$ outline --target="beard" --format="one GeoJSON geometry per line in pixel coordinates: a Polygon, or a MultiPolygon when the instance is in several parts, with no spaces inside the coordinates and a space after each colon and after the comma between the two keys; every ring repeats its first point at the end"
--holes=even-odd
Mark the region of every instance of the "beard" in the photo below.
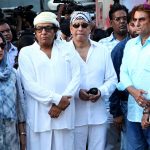
{"type": "Polygon", "coordinates": [[[123,36],[127,34],[127,29],[123,29],[119,31],[118,34],[123,36]]]}

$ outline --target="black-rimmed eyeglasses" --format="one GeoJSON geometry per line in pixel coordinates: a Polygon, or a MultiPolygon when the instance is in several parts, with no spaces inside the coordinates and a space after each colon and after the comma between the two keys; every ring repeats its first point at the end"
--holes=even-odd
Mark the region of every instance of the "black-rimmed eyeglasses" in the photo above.
{"type": "Polygon", "coordinates": [[[36,31],[40,33],[44,30],[43,29],[47,32],[51,32],[52,30],[56,28],[57,27],[51,26],[38,26],[34,28],[35,30],[36,31]]]}

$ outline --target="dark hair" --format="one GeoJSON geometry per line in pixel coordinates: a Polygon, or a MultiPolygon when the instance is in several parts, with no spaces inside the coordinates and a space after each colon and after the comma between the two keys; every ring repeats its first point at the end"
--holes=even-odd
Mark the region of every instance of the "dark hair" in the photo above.
{"type": "Polygon", "coordinates": [[[105,30],[99,29],[95,29],[92,35],[92,40],[97,42],[102,39],[107,37],[107,32],[105,30]]]}
{"type": "Polygon", "coordinates": [[[142,11],[148,14],[150,19],[150,5],[148,4],[141,4],[136,6],[132,9],[131,13],[131,17],[134,18],[134,15],[136,11],[142,11]]]}
{"type": "Polygon", "coordinates": [[[127,23],[129,24],[133,19],[132,14],[132,12],[129,12],[127,19],[127,23]]]}
{"type": "Polygon", "coordinates": [[[17,43],[17,47],[19,51],[22,47],[28,46],[33,44],[35,40],[34,37],[35,37],[33,32],[29,31],[23,31],[20,35],[18,40],[17,43]]]}
{"type": "Polygon", "coordinates": [[[67,36],[70,36],[70,22],[68,21],[66,21],[60,25],[60,28],[61,32],[67,36]]]}
{"type": "Polygon", "coordinates": [[[128,16],[128,9],[123,5],[117,3],[113,5],[112,5],[109,12],[109,19],[112,20],[112,17],[115,12],[121,10],[125,11],[128,16]]]}
{"type": "Polygon", "coordinates": [[[6,40],[1,32],[0,31],[0,36],[3,41],[3,42],[6,46],[6,40]]]}
{"type": "Polygon", "coordinates": [[[8,21],[5,19],[0,19],[0,25],[2,25],[6,23],[9,25],[8,21]]]}

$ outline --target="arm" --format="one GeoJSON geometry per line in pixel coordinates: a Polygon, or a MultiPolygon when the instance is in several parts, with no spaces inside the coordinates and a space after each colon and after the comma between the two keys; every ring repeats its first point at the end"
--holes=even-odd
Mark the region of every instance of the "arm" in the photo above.
{"type": "Polygon", "coordinates": [[[116,87],[117,81],[117,76],[115,71],[114,68],[111,57],[110,53],[107,51],[107,48],[106,51],[106,55],[105,60],[106,58],[105,69],[104,84],[97,89],[99,89],[101,93],[101,97],[103,97],[103,96],[107,98],[111,97],[110,96],[114,91],[116,87]]]}
{"type": "Polygon", "coordinates": [[[67,87],[63,93],[62,95],[63,95],[58,105],[54,105],[54,103],[49,112],[49,114],[52,118],[56,118],[59,117],[60,113],[63,111],[69,106],[71,98],[74,96],[79,86],[80,82],[80,66],[77,60],[78,60],[77,56],[76,55],[72,55],[72,57],[70,59],[70,63],[71,69],[69,73],[71,73],[72,78],[67,87]]]}
{"type": "Polygon", "coordinates": [[[17,100],[16,98],[17,103],[16,108],[18,119],[18,126],[19,134],[20,142],[20,146],[21,150],[25,150],[26,144],[26,137],[25,122],[25,103],[23,91],[20,80],[18,72],[16,72],[17,80],[16,86],[17,94],[17,100]]]}

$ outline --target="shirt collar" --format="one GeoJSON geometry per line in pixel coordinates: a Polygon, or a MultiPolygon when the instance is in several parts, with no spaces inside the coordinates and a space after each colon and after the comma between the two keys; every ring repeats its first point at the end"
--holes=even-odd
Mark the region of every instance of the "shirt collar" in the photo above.
{"type": "MultiPolygon", "coordinates": [[[[141,37],[139,36],[137,37],[136,38],[136,44],[142,43],[141,42],[141,37]]],[[[150,35],[146,41],[147,44],[147,42],[150,43],[150,35]]]]}
{"type": "Polygon", "coordinates": [[[118,39],[115,38],[113,31],[111,34],[111,35],[106,39],[110,42],[118,39]]]}

